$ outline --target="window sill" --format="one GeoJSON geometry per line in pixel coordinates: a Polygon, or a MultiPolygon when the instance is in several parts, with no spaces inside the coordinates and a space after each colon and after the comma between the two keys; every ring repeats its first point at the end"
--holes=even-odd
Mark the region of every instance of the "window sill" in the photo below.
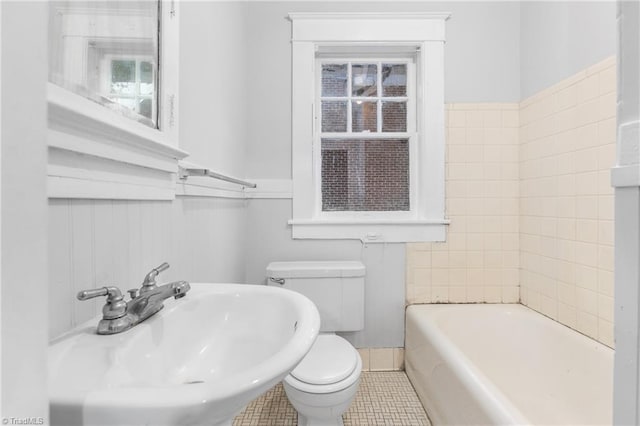
{"type": "Polygon", "coordinates": [[[175,186],[173,178],[178,168],[178,161],[189,154],[171,145],[165,133],[124,117],[100,105],[53,84],[48,83],[48,111],[49,121],[48,138],[49,156],[48,179],[48,194],[50,198],[91,198],[168,200],[175,198],[175,186]]]}
{"type": "Polygon", "coordinates": [[[292,227],[292,235],[294,239],[356,239],[368,243],[411,242],[422,242],[445,241],[446,228],[449,223],[447,219],[427,220],[410,220],[376,219],[367,220],[337,219],[326,220],[310,219],[293,219],[288,222],[292,227]]]}

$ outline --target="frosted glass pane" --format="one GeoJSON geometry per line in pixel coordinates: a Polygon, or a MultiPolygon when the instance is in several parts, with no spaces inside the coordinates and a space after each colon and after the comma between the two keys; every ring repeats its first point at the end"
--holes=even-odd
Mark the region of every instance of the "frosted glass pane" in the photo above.
{"type": "Polygon", "coordinates": [[[377,65],[373,64],[354,64],[352,67],[352,96],[377,96],[377,65]]]}
{"type": "Polygon", "coordinates": [[[348,85],[348,69],[347,64],[324,64],[322,67],[322,96],[335,96],[344,97],[347,95],[348,85]]]}
{"type": "Polygon", "coordinates": [[[352,132],[377,132],[377,102],[354,101],[352,104],[352,132]]]}
{"type": "Polygon", "coordinates": [[[322,115],[322,124],[321,126],[322,132],[347,132],[347,101],[322,101],[321,105],[322,115]]]}
{"type": "Polygon", "coordinates": [[[407,139],[396,139],[374,140],[359,139],[355,140],[322,139],[321,144],[322,157],[321,172],[322,211],[410,211],[409,170],[409,144],[407,139]]]}
{"type": "Polygon", "coordinates": [[[407,113],[406,102],[390,102],[386,101],[382,103],[382,132],[405,132],[407,127],[407,113]]]}
{"type": "Polygon", "coordinates": [[[407,77],[406,72],[406,64],[388,64],[382,66],[382,78],[383,96],[387,97],[406,96],[407,77]]]}

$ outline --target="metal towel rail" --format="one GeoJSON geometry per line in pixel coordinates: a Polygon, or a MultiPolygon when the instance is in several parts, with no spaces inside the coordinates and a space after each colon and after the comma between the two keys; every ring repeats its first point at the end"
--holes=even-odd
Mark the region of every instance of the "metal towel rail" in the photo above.
{"type": "Polygon", "coordinates": [[[179,178],[185,180],[190,176],[207,176],[216,179],[240,185],[244,187],[252,188],[256,188],[257,185],[254,183],[246,181],[233,177],[214,172],[208,169],[204,168],[191,168],[179,167],[179,178]]]}

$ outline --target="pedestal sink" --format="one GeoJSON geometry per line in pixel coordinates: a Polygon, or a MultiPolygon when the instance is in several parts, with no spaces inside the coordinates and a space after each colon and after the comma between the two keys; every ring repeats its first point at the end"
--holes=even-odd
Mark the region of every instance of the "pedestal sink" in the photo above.
{"type": "Polygon", "coordinates": [[[251,401],[280,381],[294,368],[310,349],[318,333],[320,321],[316,306],[303,295],[275,287],[238,284],[191,284],[191,292],[181,300],[166,300],[164,309],[144,322],[125,332],[113,335],[95,335],[98,316],[52,342],[49,347],[49,386],[51,425],[230,425],[233,417],[251,401]]]}

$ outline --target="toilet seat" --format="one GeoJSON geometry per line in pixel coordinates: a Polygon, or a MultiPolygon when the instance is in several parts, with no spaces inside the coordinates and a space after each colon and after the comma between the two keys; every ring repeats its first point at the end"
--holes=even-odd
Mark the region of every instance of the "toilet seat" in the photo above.
{"type": "Polygon", "coordinates": [[[289,385],[301,391],[311,393],[328,393],[337,392],[348,387],[359,379],[362,366],[362,361],[356,349],[342,337],[335,335],[319,335],[309,352],[300,363],[285,379],[289,385]]]}

